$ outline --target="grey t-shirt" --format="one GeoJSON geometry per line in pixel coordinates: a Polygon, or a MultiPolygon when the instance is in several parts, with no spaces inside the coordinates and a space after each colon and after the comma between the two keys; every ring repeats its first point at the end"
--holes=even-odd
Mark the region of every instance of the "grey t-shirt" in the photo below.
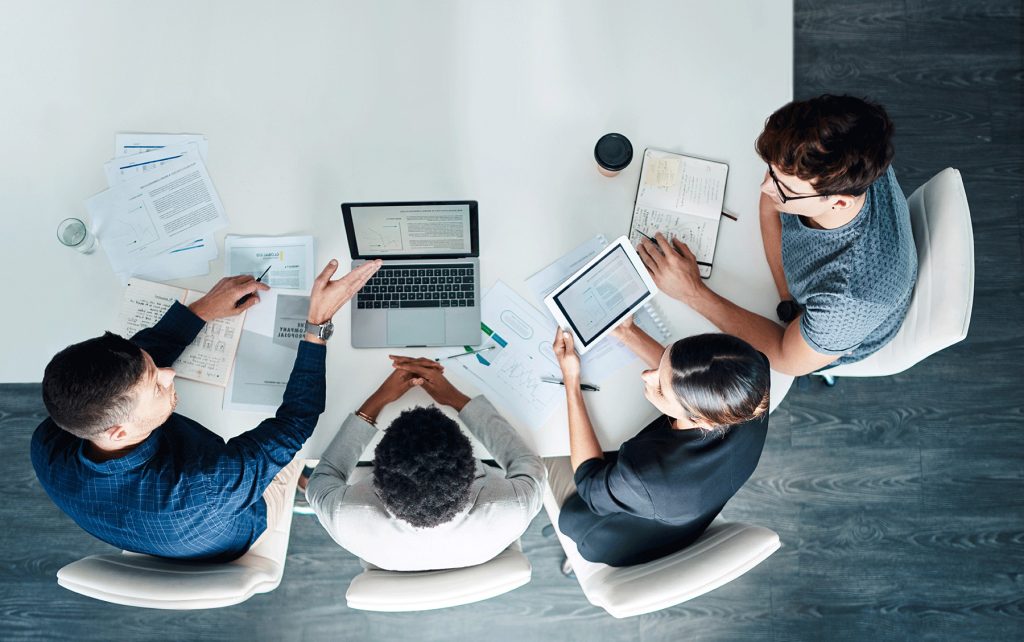
{"type": "Polygon", "coordinates": [[[782,260],[788,287],[793,298],[804,310],[800,323],[801,335],[816,352],[842,356],[829,367],[859,361],[876,351],[892,339],[901,325],[908,309],[917,273],[917,257],[906,199],[891,167],[869,187],[863,208],[853,220],[841,228],[826,230],[811,228],[798,216],[782,213],[782,260]]]}

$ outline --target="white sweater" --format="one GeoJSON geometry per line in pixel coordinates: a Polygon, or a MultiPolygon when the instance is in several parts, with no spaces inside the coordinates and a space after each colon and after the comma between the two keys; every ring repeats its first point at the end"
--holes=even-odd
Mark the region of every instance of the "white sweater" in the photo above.
{"type": "Polygon", "coordinates": [[[492,559],[521,536],[541,507],[546,471],[541,458],[532,452],[511,426],[482,395],[469,402],[459,414],[459,418],[505,471],[478,463],[469,505],[449,522],[430,528],[417,528],[391,514],[378,497],[371,476],[351,484],[349,480],[361,454],[376,434],[376,428],[354,415],[349,416],[322,456],[309,481],[306,494],[321,523],[337,543],[366,562],[386,570],[415,571],[473,566],[492,559]]]}

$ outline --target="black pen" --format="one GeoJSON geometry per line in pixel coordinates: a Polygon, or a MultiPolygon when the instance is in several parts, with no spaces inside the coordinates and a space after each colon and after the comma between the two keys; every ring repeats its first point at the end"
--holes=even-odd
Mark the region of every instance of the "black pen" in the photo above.
{"type": "Polygon", "coordinates": [[[649,240],[654,243],[657,243],[655,239],[646,234],[640,230],[636,228],[634,228],[635,231],[645,238],[649,240]]]}
{"type": "MultiPolygon", "coordinates": [[[[561,380],[554,377],[541,377],[542,382],[555,384],[565,386],[565,383],[561,380]]],[[[581,383],[579,387],[584,391],[599,391],[600,389],[598,386],[590,384],[585,384],[581,383]]]]}
{"type": "MultiPolygon", "coordinates": [[[[252,297],[255,293],[250,293],[245,295],[236,302],[235,307],[238,307],[242,305],[252,297]]],[[[269,265],[266,269],[256,280],[257,283],[262,282],[262,280],[267,274],[271,268],[269,265]]]]}

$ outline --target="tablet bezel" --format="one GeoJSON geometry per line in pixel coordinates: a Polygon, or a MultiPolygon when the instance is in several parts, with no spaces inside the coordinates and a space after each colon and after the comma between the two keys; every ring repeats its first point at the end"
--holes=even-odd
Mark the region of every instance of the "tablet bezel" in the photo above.
{"type": "Polygon", "coordinates": [[[572,332],[576,351],[580,354],[584,354],[599,342],[616,327],[659,292],[645,266],[626,236],[621,236],[614,241],[546,296],[544,300],[545,305],[553,316],[560,327],[572,332]],[[623,250],[630,262],[641,278],[648,291],[640,300],[627,307],[610,324],[600,331],[588,342],[584,341],[577,330],[575,324],[567,315],[556,298],[574,284],[586,273],[619,248],[623,250]]]}

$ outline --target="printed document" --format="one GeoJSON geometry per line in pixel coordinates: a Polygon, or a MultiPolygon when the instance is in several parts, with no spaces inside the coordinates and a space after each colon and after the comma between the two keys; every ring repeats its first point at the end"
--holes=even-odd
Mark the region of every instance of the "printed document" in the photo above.
{"type": "MultiPolygon", "coordinates": [[[[446,372],[469,380],[476,384],[497,407],[507,412],[531,429],[540,429],[554,410],[560,407],[564,401],[564,388],[559,385],[541,382],[541,377],[561,377],[560,370],[552,350],[552,343],[556,326],[553,320],[543,315],[500,280],[483,295],[481,328],[484,335],[482,345],[471,349],[493,346],[491,350],[479,354],[446,361],[446,372]]],[[[448,348],[443,355],[452,354],[448,348]]]]}
{"type": "Polygon", "coordinates": [[[238,350],[238,356],[225,395],[223,407],[227,409],[272,414],[279,407],[295,361],[298,345],[305,333],[304,329],[309,305],[309,296],[302,294],[287,294],[274,290],[260,293],[261,302],[247,311],[238,350]]]}
{"type": "Polygon", "coordinates": [[[226,257],[225,272],[228,276],[250,274],[258,278],[269,266],[270,270],[262,281],[271,287],[309,291],[315,277],[315,242],[313,236],[267,237],[247,237],[230,235],[225,238],[225,253],[226,257]]]}
{"type": "Polygon", "coordinates": [[[146,280],[159,282],[209,274],[210,268],[209,262],[217,257],[217,245],[207,239],[202,238],[192,240],[180,246],[139,263],[133,271],[133,276],[146,280]]]}
{"type": "MultiPolygon", "coordinates": [[[[215,385],[226,386],[238,346],[244,317],[244,313],[235,316],[208,322],[196,338],[173,364],[177,376],[215,385]]],[[[141,330],[155,325],[176,301],[188,306],[206,293],[131,278],[128,283],[118,318],[118,326],[123,337],[130,337],[141,330]]]]}
{"type": "Polygon", "coordinates": [[[201,134],[176,134],[154,133],[117,133],[115,137],[115,157],[137,154],[192,142],[196,144],[204,162],[207,160],[208,144],[207,138],[201,134]]]}
{"type": "Polygon", "coordinates": [[[86,204],[94,225],[95,232],[116,273],[130,276],[142,261],[195,239],[208,236],[228,225],[228,220],[204,164],[197,158],[162,167],[160,172],[135,177],[89,199],[86,204]]]}
{"type": "Polygon", "coordinates": [[[203,159],[195,142],[189,142],[183,144],[166,147],[127,156],[118,156],[104,164],[104,170],[109,187],[113,187],[141,175],[156,174],[185,160],[203,159]]]}
{"type": "MultiPolygon", "coordinates": [[[[156,172],[178,161],[198,157],[206,159],[207,142],[205,136],[189,134],[117,134],[116,139],[116,157],[104,165],[108,185],[112,187],[139,175],[156,172]]],[[[164,281],[209,274],[209,262],[217,257],[217,244],[208,239],[193,239],[177,247],[142,262],[133,271],[134,276],[151,281],[164,281]]]]}

